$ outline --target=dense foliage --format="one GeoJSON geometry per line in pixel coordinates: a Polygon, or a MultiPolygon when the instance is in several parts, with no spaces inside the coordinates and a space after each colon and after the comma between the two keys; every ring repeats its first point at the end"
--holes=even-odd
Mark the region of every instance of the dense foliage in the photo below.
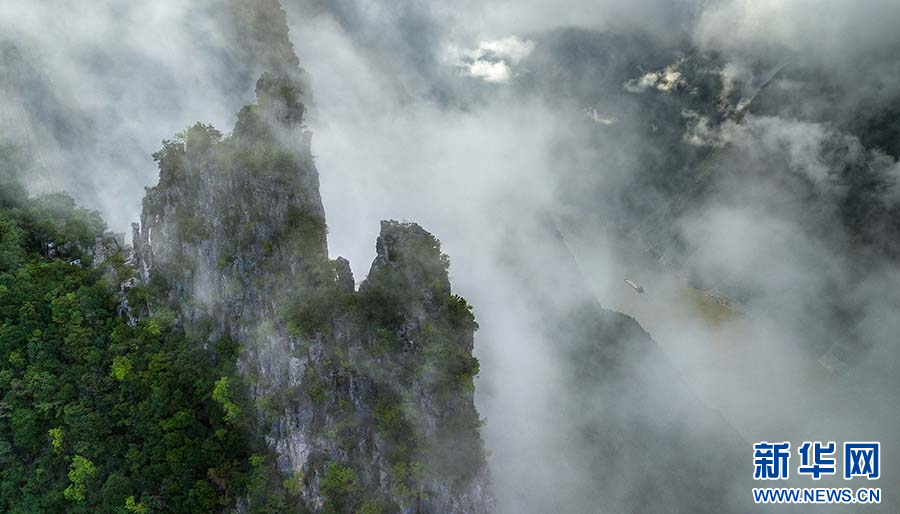
{"type": "Polygon", "coordinates": [[[75,208],[69,197],[53,196],[34,200],[4,199],[0,213],[0,511],[13,513],[92,512],[116,513],[213,512],[246,496],[258,512],[280,512],[285,503],[283,488],[268,475],[265,452],[254,456],[246,418],[241,415],[240,387],[227,387],[234,378],[235,345],[225,342],[207,350],[188,339],[169,314],[162,312],[129,326],[117,313],[119,284],[130,272],[113,248],[102,266],[92,266],[93,248],[104,227],[97,214],[75,208]]]}

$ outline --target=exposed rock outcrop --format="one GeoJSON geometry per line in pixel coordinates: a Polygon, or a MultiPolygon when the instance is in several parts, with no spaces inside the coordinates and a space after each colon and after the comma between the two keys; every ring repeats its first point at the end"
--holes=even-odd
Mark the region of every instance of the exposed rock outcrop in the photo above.
{"type": "Polygon", "coordinates": [[[449,262],[435,237],[417,225],[383,221],[373,268],[357,293],[348,261],[328,258],[324,212],[318,189],[318,175],[303,128],[303,92],[294,77],[274,71],[258,79],[256,103],[241,109],[233,133],[227,137],[209,125],[196,124],[169,142],[155,156],[160,168],[160,183],[146,192],[140,226],[135,231],[135,264],[152,293],[146,310],[171,309],[197,344],[218,345],[234,340],[241,348],[238,364],[256,412],[258,434],[276,454],[276,465],[299,505],[314,512],[378,512],[478,514],[492,512],[493,504],[473,395],[478,362],[472,356],[475,321],[466,300],[452,294],[447,273],[449,262]]]}

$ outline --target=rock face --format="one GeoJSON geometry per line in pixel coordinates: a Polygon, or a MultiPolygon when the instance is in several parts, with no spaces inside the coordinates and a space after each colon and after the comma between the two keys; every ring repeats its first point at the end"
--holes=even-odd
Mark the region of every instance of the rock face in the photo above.
{"type": "Polygon", "coordinates": [[[347,260],[328,260],[324,212],[318,189],[318,176],[309,147],[310,136],[303,132],[303,91],[290,75],[264,73],[257,83],[257,102],[240,111],[232,136],[224,136],[211,126],[198,124],[181,133],[154,156],[160,167],[160,183],[146,192],[140,224],[134,227],[134,261],[152,293],[143,308],[148,312],[170,308],[197,343],[211,346],[235,341],[241,349],[238,364],[257,415],[257,430],[277,456],[277,467],[301,509],[317,512],[487,513],[494,510],[473,396],[478,363],[472,356],[475,321],[466,300],[452,294],[447,273],[449,262],[433,236],[416,224],[383,222],[372,269],[357,293],[347,260]]]}

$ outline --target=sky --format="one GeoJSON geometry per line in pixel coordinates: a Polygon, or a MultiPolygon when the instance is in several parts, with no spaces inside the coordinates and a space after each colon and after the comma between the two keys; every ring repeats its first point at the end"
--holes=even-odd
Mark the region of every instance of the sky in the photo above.
{"type": "MultiPolygon", "coordinates": [[[[525,512],[578,474],[522,468],[524,458],[566,460],[554,452],[559,420],[546,417],[561,395],[577,394],[564,385],[567,371],[546,305],[562,311],[578,306],[585,291],[602,306],[631,315],[647,330],[701,404],[719,413],[747,444],[762,440],[883,440],[884,462],[899,462],[897,309],[900,304],[900,271],[892,258],[863,256],[851,248],[852,234],[834,223],[845,191],[833,178],[843,170],[878,170],[888,181],[877,200],[891,207],[900,199],[896,155],[868,146],[849,130],[859,112],[880,111],[900,97],[899,5],[888,0],[655,0],[439,2],[428,0],[283,0],[296,52],[310,80],[309,118],[329,230],[329,252],[349,259],[358,282],[366,277],[380,219],[414,220],[440,238],[451,259],[451,283],[474,305],[480,326],[475,350],[482,363],[477,396],[501,511],[525,512]],[[678,239],[673,266],[635,255],[636,244],[657,228],[639,224],[633,214],[670,200],[663,175],[685,173],[671,162],[701,162],[718,174],[702,202],[656,223],[678,239]],[[738,314],[709,307],[714,287],[737,306],[738,314]],[[834,374],[820,359],[837,353],[850,369],[834,374]],[[549,270],[561,266],[560,247],[566,251],[565,281],[549,270]],[[622,279],[636,279],[647,291],[639,296],[622,279]],[[854,322],[840,322],[834,313],[849,311],[854,322]]],[[[6,70],[0,80],[0,138],[39,149],[26,179],[33,192],[63,189],[104,215],[113,230],[124,231],[139,218],[143,188],[154,185],[158,174],[151,155],[164,139],[199,120],[228,131],[238,108],[252,99],[253,84],[231,74],[234,35],[216,18],[217,2],[100,0],[87,7],[57,0],[8,0],[0,10],[6,70]]]]}

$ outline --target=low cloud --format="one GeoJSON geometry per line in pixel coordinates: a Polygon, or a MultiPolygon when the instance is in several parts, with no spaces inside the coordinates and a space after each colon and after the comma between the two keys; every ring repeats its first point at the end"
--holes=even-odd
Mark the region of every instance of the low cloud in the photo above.
{"type": "Polygon", "coordinates": [[[451,47],[448,51],[447,61],[455,64],[465,75],[494,83],[508,83],[513,76],[518,65],[533,52],[535,45],[533,41],[521,39],[515,36],[510,36],[505,38],[491,41],[482,41],[476,49],[461,51],[455,47],[451,47]]]}
{"type": "Polygon", "coordinates": [[[678,63],[669,66],[659,71],[649,72],[638,78],[630,80],[624,84],[624,88],[628,91],[634,93],[641,93],[650,88],[663,92],[670,92],[678,86],[685,84],[682,74],[678,69],[678,63]]]}

